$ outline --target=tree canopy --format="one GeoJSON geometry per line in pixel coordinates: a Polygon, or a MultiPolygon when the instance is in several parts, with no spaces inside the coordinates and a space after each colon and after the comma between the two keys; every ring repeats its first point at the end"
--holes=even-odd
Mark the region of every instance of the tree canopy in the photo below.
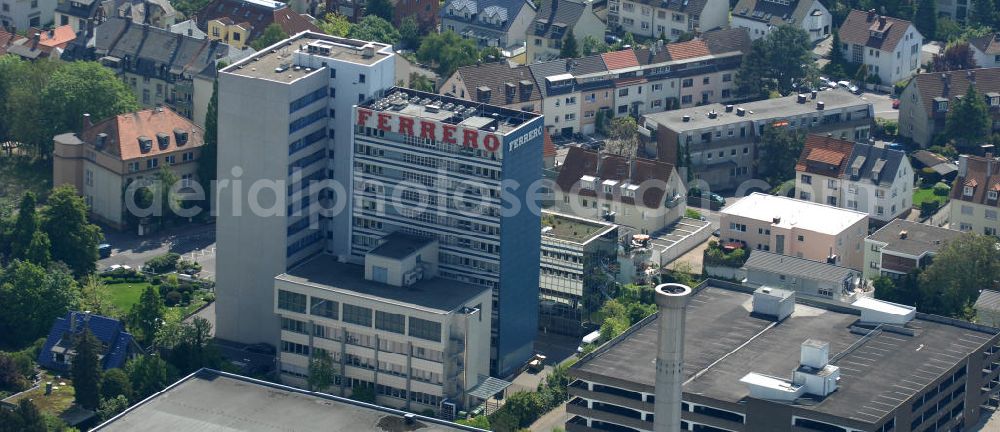
{"type": "Polygon", "coordinates": [[[87,410],[95,410],[99,407],[100,399],[100,385],[102,368],[98,358],[101,352],[101,343],[93,334],[88,327],[82,332],[77,335],[74,348],[75,352],[71,364],[71,372],[73,380],[75,402],[87,410]]]}
{"type": "Polygon", "coordinates": [[[967,233],[960,237],[949,242],[938,252],[933,261],[920,276],[919,281],[920,302],[917,308],[923,312],[961,317],[966,307],[975,302],[981,289],[996,289],[1000,280],[1000,252],[997,248],[997,241],[995,237],[971,233],[967,233]]]}
{"type": "Polygon", "coordinates": [[[980,140],[986,139],[989,135],[991,124],[988,108],[982,96],[975,89],[970,83],[964,96],[952,102],[952,106],[946,118],[945,129],[945,136],[954,140],[959,148],[970,148],[980,144],[980,140]]]}
{"type": "Polygon", "coordinates": [[[393,21],[394,7],[390,0],[367,0],[365,7],[365,11],[367,15],[377,17],[389,22],[393,21]]]}
{"type": "Polygon", "coordinates": [[[958,42],[947,46],[943,54],[935,54],[932,59],[931,64],[931,70],[934,72],[942,72],[969,69],[973,69],[978,67],[974,58],[972,50],[968,42],[958,42]]]}
{"type": "Polygon", "coordinates": [[[764,127],[764,131],[761,141],[761,151],[764,156],[758,159],[758,173],[766,179],[770,184],[775,185],[794,178],[795,172],[795,164],[798,159],[804,145],[805,137],[804,133],[783,127],[775,127],[768,125],[764,127]]]}
{"type": "Polygon", "coordinates": [[[266,27],[262,33],[251,43],[251,47],[256,50],[259,51],[278,42],[288,38],[288,34],[276,23],[272,23],[266,27]]]}
{"type": "Polygon", "coordinates": [[[919,0],[916,7],[913,22],[917,29],[926,40],[934,40],[937,36],[937,30],[938,18],[937,13],[936,0],[919,0]]]}
{"type": "Polygon", "coordinates": [[[79,292],[77,284],[64,266],[53,265],[46,269],[30,262],[15,260],[0,273],[0,303],[4,308],[5,313],[0,313],[0,346],[5,347],[20,348],[47,334],[55,319],[66,314],[70,310],[77,306],[79,299],[79,292]]]}
{"type": "Polygon", "coordinates": [[[813,64],[811,53],[811,44],[807,33],[798,27],[784,25],[752,43],[750,52],[745,56],[736,77],[737,93],[750,98],[765,98],[772,91],[777,91],[785,95],[793,89],[792,85],[807,77],[813,64]]]}
{"type": "Polygon", "coordinates": [[[560,52],[560,58],[564,59],[580,57],[580,52],[577,41],[572,28],[570,28],[565,37],[560,52]]]}
{"type": "Polygon", "coordinates": [[[101,229],[88,221],[88,208],[82,197],[78,195],[75,188],[71,185],[64,185],[55,188],[50,195],[47,204],[43,209],[41,215],[41,226],[47,235],[51,243],[51,258],[55,261],[62,261],[71,268],[75,276],[81,277],[95,270],[98,257],[97,245],[102,237],[101,229]]]}
{"type": "Polygon", "coordinates": [[[433,64],[437,73],[442,77],[450,77],[452,73],[460,67],[476,63],[480,58],[480,52],[474,41],[470,39],[464,39],[451,30],[445,32],[429,35],[424,38],[416,54],[418,59],[422,62],[433,64]]]}
{"type": "Polygon", "coordinates": [[[128,314],[127,320],[129,327],[136,335],[138,339],[144,343],[151,343],[154,339],[157,328],[163,319],[164,311],[163,301],[154,286],[147,286],[141,295],[138,303],[136,303],[128,314]]]}
{"type": "Polygon", "coordinates": [[[347,36],[352,26],[349,20],[343,15],[335,13],[328,13],[321,18],[323,19],[317,20],[316,25],[323,33],[330,35],[342,37],[347,36]]]}
{"type": "Polygon", "coordinates": [[[310,391],[325,391],[334,383],[334,379],[336,372],[332,358],[328,353],[322,352],[313,356],[310,360],[308,370],[307,384],[310,391]]]}
{"type": "Polygon", "coordinates": [[[420,26],[415,17],[411,16],[407,16],[402,21],[399,28],[400,38],[400,43],[403,48],[416,50],[419,47],[421,39],[421,31],[420,26]]]}
{"type": "Polygon", "coordinates": [[[397,44],[400,40],[400,32],[393,26],[391,22],[376,15],[368,15],[355,25],[351,26],[348,37],[362,40],[379,42],[392,45],[397,44]]]}

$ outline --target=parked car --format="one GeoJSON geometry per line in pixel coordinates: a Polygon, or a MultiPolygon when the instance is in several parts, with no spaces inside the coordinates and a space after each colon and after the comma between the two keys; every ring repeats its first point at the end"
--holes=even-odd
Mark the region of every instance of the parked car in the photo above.
{"type": "Polygon", "coordinates": [[[893,99],[892,102],[892,109],[899,109],[900,105],[900,100],[898,99],[893,99]]]}
{"type": "Polygon", "coordinates": [[[112,245],[105,243],[97,245],[99,256],[101,259],[110,257],[112,253],[112,245]]]}
{"type": "Polygon", "coordinates": [[[859,95],[862,93],[862,88],[859,87],[853,84],[851,84],[848,88],[851,93],[859,95]]]}
{"type": "Polygon", "coordinates": [[[703,192],[696,188],[692,188],[688,194],[687,205],[695,207],[702,207],[702,199],[707,198],[709,202],[709,208],[712,210],[718,210],[725,206],[726,200],[721,196],[711,192],[707,197],[703,196],[703,192]]]}

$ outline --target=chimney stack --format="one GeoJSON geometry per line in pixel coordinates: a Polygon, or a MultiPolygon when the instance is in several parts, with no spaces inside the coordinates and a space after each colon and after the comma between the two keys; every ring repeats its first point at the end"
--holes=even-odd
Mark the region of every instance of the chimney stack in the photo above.
{"type": "Polygon", "coordinates": [[[683,372],[685,321],[685,310],[692,293],[692,288],[681,284],[669,283],[655,286],[656,303],[659,309],[658,346],[656,361],[654,432],[680,432],[683,372]]]}
{"type": "Polygon", "coordinates": [[[83,128],[84,130],[88,129],[92,127],[91,116],[89,113],[84,113],[83,116],[83,128]]]}
{"type": "Polygon", "coordinates": [[[875,9],[869,9],[867,13],[867,21],[869,22],[873,21],[876,16],[876,12],[875,9]]]}

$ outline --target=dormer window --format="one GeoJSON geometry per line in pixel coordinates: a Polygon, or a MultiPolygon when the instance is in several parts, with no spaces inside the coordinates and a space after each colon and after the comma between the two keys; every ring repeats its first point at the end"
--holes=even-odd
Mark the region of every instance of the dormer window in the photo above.
{"type": "Polygon", "coordinates": [[[991,190],[989,191],[988,192],[988,199],[990,200],[994,200],[994,201],[998,199],[998,191],[996,190],[991,190]]]}
{"type": "Polygon", "coordinates": [[[969,197],[973,196],[974,192],[974,188],[970,186],[965,186],[963,190],[963,194],[964,196],[969,197]]]}
{"type": "Polygon", "coordinates": [[[580,183],[581,189],[595,190],[596,177],[591,176],[587,175],[581,176],[580,183]]]}

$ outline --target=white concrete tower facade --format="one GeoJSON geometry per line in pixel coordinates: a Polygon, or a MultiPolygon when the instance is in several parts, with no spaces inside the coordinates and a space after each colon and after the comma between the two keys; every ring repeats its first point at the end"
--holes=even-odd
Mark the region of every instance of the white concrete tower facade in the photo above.
{"type": "Polygon", "coordinates": [[[669,283],[655,286],[655,300],[659,309],[658,346],[656,362],[654,421],[654,432],[680,432],[681,421],[684,345],[686,307],[692,294],[692,288],[681,284],[669,283]]]}

